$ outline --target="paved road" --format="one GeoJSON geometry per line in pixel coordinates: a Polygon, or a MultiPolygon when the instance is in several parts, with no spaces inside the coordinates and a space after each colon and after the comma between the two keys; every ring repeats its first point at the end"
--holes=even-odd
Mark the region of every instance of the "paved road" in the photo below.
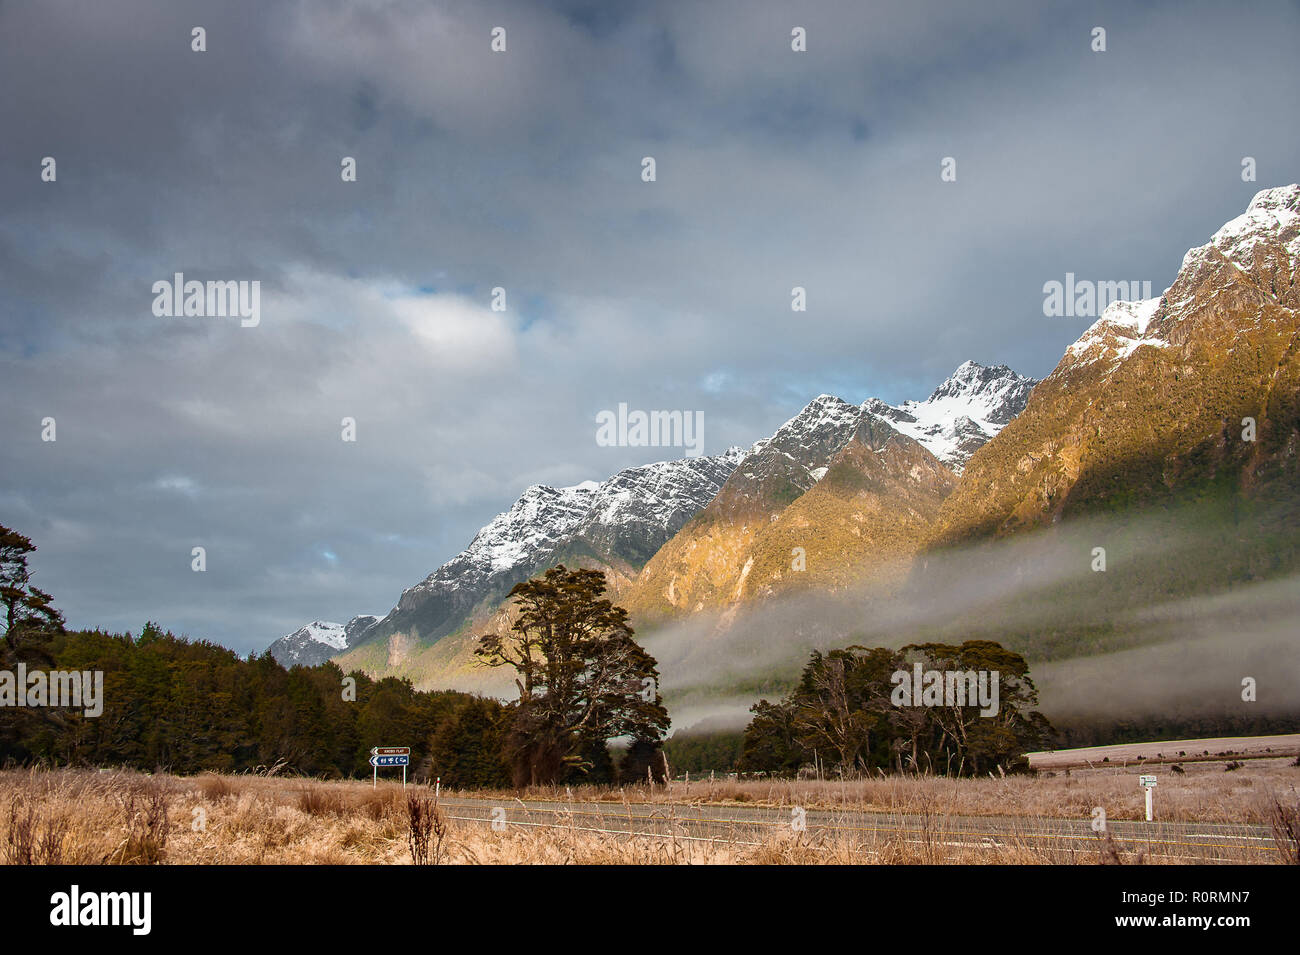
{"type": "MultiPolygon", "coordinates": [[[[639,804],[443,798],[442,805],[453,820],[491,824],[495,809],[499,825],[572,829],[583,831],[752,845],[778,833],[792,833],[792,809],[700,804],[639,804]]],[[[849,840],[868,848],[875,840],[900,839],[909,843],[983,849],[1023,847],[1044,851],[1063,862],[1082,853],[1094,858],[1099,850],[1099,836],[1091,830],[1091,819],[936,816],[927,824],[923,816],[834,810],[806,810],[806,833],[810,840],[849,840]]],[[[1270,829],[1261,825],[1110,821],[1107,827],[1118,849],[1126,854],[1142,851],[1157,862],[1275,862],[1278,856],[1270,829]]]]}

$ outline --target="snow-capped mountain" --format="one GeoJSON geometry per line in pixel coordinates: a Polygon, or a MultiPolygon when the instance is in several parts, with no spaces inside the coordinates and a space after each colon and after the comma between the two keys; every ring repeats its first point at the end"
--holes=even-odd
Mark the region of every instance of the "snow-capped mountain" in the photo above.
{"type": "Polygon", "coordinates": [[[1021,376],[1004,365],[988,367],[969,361],[963,363],[924,401],[908,400],[894,407],[874,397],[857,406],[830,394],[819,395],[769,437],[755,443],[731,476],[721,506],[737,507],[770,494],[781,500],[808,490],[824,475],[830,462],[847,444],[866,416],[882,419],[900,433],[915,440],[958,474],[970,456],[1022,411],[1037,380],[1021,376]]]}
{"type": "Polygon", "coordinates": [[[464,550],[403,594],[391,612],[349,645],[346,663],[374,670],[397,667],[406,674],[425,679],[430,670],[464,665],[466,649],[433,644],[499,611],[512,586],[559,562],[597,567],[605,571],[613,591],[641,588],[644,569],[691,520],[707,510],[710,520],[747,528],[754,517],[770,518],[817,484],[866,421],[882,420],[956,468],[1021,409],[1034,383],[1002,366],[990,369],[967,361],[927,399],[892,407],[876,400],[857,405],[831,395],[820,395],[773,433],[748,449],[734,448],[714,457],[691,457],[625,469],[603,482],[588,481],[565,488],[535,485],[526,489],[512,507],[485,525],[464,550]]]}
{"type": "Polygon", "coordinates": [[[503,599],[513,585],[558,562],[586,562],[631,575],[681,527],[712,500],[744,454],[736,447],[722,455],[684,458],[625,469],[602,482],[589,481],[561,489],[537,484],[525,490],[513,506],[483,527],[464,551],[403,593],[396,607],[365,637],[368,642],[401,633],[427,643],[461,628],[473,613],[503,599]]]}
{"type": "Polygon", "coordinates": [[[1232,541],[1268,540],[1300,521],[1300,401],[1300,186],[1264,191],[1205,245],[1188,252],[1174,284],[1157,300],[1113,303],[1065,353],[1053,374],[1040,383],[1002,367],[965,362],[926,399],[891,405],[873,398],[859,405],[821,394],[773,433],[746,450],[627,469],[606,481],[561,488],[534,486],[477,534],[467,549],[403,595],[396,608],[348,650],[343,665],[358,665],[377,675],[408,675],[423,687],[468,686],[483,675],[473,667],[473,635],[510,625],[504,599],[512,585],[557,562],[603,567],[610,575],[612,595],[642,633],[689,616],[716,612],[717,626],[743,634],[745,623],[775,606],[769,597],[848,591],[868,578],[873,587],[915,571],[917,554],[1056,522],[1097,507],[1120,508],[1212,484],[1215,494],[1240,494],[1242,521],[1258,518],[1257,534],[1228,527],[1232,541]]]}
{"type": "Polygon", "coordinates": [[[823,476],[831,459],[849,441],[862,416],[861,408],[832,395],[824,394],[814,399],[795,416],[783,424],[771,437],[757,441],[744,456],[726,483],[725,492],[713,505],[713,510],[726,512],[732,518],[755,507],[765,508],[769,500],[789,501],[810,488],[823,476]]]}
{"type": "Polygon", "coordinates": [[[861,406],[864,411],[885,419],[899,432],[914,439],[959,474],[970,456],[1023,410],[1037,381],[1019,375],[1004,365],[988,367],[967,360],[924,401],[909,400],[892,407],[877,399],[870,399],[861,406]]]}
{"type": "Polygon", "coordinates": [[[925,401],[911,401],[894,408],[874,399],[859,406],[824,393],[766,438],[747,449],[733,448],[719,456],[686,458],[625,469],[604,482],[589,481],[567,487],[535,485],[526,489],[512,507],[484,526],[464,550],[403,594],[394,609],[365,635],[364,644],[376,644],[400,636],[398,656],[410,660],[413,653],[497,609],[513,586],[557,562],[579,563],[605,569],[614,588],[632,584],[644,566],[693,518],[706,509],[730,522],[776,512],[814,486],[866,419],[881,418],[956,469],[1021,409],[1034,383],[1001,366],[990,369],[967,361],[925,401]]]}
{"type": "Polygon", "coordinates": [[[638,568],[653,555],[669,536],[694,516],[708,503],[745,455],[741,448],[731,448],[723,454],[709,458],[691,458],[630,468],[620,472],[596,487],[588,510],[576,530],[575,538],[599,554],[613,555],[638,568]]]}
{"type": "MultiPolygon", "coordinates": [[[[1259,502],[1296,500],[1300,427],[1296,394],[1300,386],[1300,279],[1300,186],[1292,185],[1259,191],[1244,213],[1219,228],[1207,243],[1186,252],[1172,286],[1157,299],[1113,302],[1066,352],[1054,371],[1037,386],[1028,408],[971,462],[958,489],[945,501],[941,518],[942,544],[1060,521],[1096,509],[1172,498],[1212,484],[1216,494],[1241,494],[1232,512],[1240,518],[1259,502]],[[1242,438],[1247,419],[1256,432],[1242,438]]],[[[1230,535],[1235,542],[1253,539],[1244,524],[1230,535]]],[[[1293,518],[1274,518],[1271,526],[1286,527],[1293,518]]]]}
{"type": "Polygon", "coordinates": [[[1097,362],[1117,363],[1129,356],[1141,343],[1164,348],[1168,343],[1158,338],[1145,338],[1146,332],[1161,303],[1161,299],[1154,298],[1138,301],[1114,301],[1107,306],[1098,320],[1074,343],[1067,349],[1066,357],[1073,360],[1074,367],[1097,362]]]}
{"type": "MultiPolygon", "coordinates": [[[[768,438],[755,443],[709,506],[652,557],[623,598],[634,619],[654,625],[671,617],[738,605],[755,592],[765,592],[779,569],[778,557],[788,565],[791,547],[809,545],[810,527],[846,513],[854,531],[852,545],[844,540],[837,556],[822,555],[823,567],[845,560],[850,552],[899,550],[882,535],[863,535],[863,528],[880,517],[913,547],[922,537],[920,528],[948,490],[966,460],[1023,409],[1035,382],[1001,366],[990,368],[966,361],[924,401],[909,401],[895,407],[873,398],[858,406],[831,395],[818,396],[768,438]],[[839,462],[876,490],[871,519],[857,513],[856,485],[842,493],[812,494],[839,462]],[[883,462],[867,463],[860,452],[883,453],[889,444],[892,465],[908,464],[902,471],[918,488],[910,488],[883,462]],[[781,523],[788,513],[799,528],[791,535],[781,523]],[[908,441],[888,443],[888,436],[897,434],[908,441]],[[859,447],[845,455],[857,435],[859,447]]],[[[826,574],[819,579],[843,579],[845,575],[826,574]]]]}
{"type": "Polygon", "coordinates": [[[1140,347],[1167,348],[1184,344],[1195,323],[1178,321],[1183,316],[1194,318],[1211,303],[1220,310],[1232,304],[1228,298],[1251,297],[1256,288],[1267,296],[1278,295],[1280,305],[1289,304],[1283,293],[1292,283],[1275,284],[1271,273],[1280,266],[1288,279],[1295,272],[1300,254],[1300,186],[1293,185],[1260,191],[1252,200],[1244,213],[1220,227],[1206,244],[1189,250],[1185,254],[1174,285],[1160,298],[1110,303],[1101,316],[1069,349],[1054,375],[1071,374],[1099,362],[1102,373],[1111,373],[1140,347]],[[1207,282],[1212,292],[1206,295],[1207,282]]]}
{"type": "Polygon", "coordinates": [[[323,621],[314,621],[291,634],[281,637],[267,649],[278,662],[287,667],[296,665],[313,666],[324,662],[354,645],[362,634],[381,618],[373,615],[358,615],[345,624],[323,621]]]}
{"type": "MultiPolygon", "coordinates": [[[[1213,235],[1210,242],[1187,251],[1178,274],[1199,272],[1206,268],[1213,270],[1221,263],[1227,263],[1243,273],[1251,273],[1271,259],[1275,264],[1289,262],[1293,270],[1300,255],[1300,185],[1292,185],[1262,190],[1255,195],[1244,213],[1225,224],[1213,235]]],[[[1170,302],[1172,308],[1191,301],[1191,289],[1185,289],[1184,293],[1170,302]]]]}

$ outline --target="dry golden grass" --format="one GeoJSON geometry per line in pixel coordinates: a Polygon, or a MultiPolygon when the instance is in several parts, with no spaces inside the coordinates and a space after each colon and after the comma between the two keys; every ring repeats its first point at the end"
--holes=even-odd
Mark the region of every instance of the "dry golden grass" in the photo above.
{"type": "MultiPolygon", "coordinates": [[[[575,788],[574,795],[582,800],[769,806],[911,814],[932,810],[941,815],[1087,819],[1094,807],[1102,806],[1113,820],[1143,820],[1146,802],[1137,781],[1140,773],[1155,773],[1159,780],[1155,798],[1158,821],[1270,824],[1275,796],[1292,804],[1300,800],[1300,767],[1287,758],[1245,760],[1237,771],[1225,771],[1226,762],[1184,763],[1180,775],[1166,765],[1110,767],[991,778],[911,777],[897,776],[852,780],[709,780],[675,781],[665,787],[575,788]]],[[[532,787],[524,798],[566,800],[565,788],[532,787]]],[[[496,794],[510,800],[517,793],[496,794]]],[[[485,796],[480,791],[465,796],[485,796]]]]}
{"type": "MultiPolygon", "coordinates": [[[[815,828],[802,834],[782,830],[724,838],[637,835],[585,831],[583,822],[560,813],[553,828],[513,826],[499,833],[479,823],[450,820],[445,807],[435,808],[428,788],[386,783],[373,790],[369,782],[207,775],[188,778],[120,771],[34,770],[0,771],[0,861],[11,864],[409,864],[414,860],[458,864],[999,864],[1130,862],[1143,860],[1111,854],[1101,842],[1094,851],[1049,851],[1012,838],[996,846],[977,846],[944,828],[945,807],[959,806],[991,813],[1048,803],[1056,814],[1070,806],[1083,816],[1121,784],[1102,777],[999,780],[885,780],[850,783],[706,783],[622,794],[629,801],[704,801],[921,811],[926,822],[908,836],[893,832],[843,834],[815,828]],[[1032,793],[1033,785],[1043,786],[1046,795],[1032,793]]],[[[1186,796],[1188,818],[1217,818],[1228,792],[1206,780],[1198,782],[1199,800],[1186,796]]],[[[573,799],[578,805],[598,792],[577,790],[573,799]]]]}

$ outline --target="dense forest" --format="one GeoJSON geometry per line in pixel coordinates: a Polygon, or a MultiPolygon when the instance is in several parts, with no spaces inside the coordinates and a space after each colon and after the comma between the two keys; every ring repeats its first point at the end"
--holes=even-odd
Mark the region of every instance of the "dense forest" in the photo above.
{"type": "Polygon", "coordinates": [[[419,691],[405,678],[371,679],[362,671],[344,673],[336,663],[286,669],[268,654],[245,658],[217,644],[181,638],[149,622],[138,635],[68,630],[50,595],[32,585],[26,561],[35,546],[22,535],[0,526],[0,670],[95,671],[103,676],[102,714],[88,717],[78,707],[0,705],[0,764],[120,766],[188,774],[206,771],[290,773],[329,777],[369,775],[371,746],[411,746],[411,776],[457,788],[495,788],[541,783],[635,783],[686,773],[732,772],[792,775],[809,769],[825,775],[901,770],[961,774],[1022,770],[1027,750],[1145,740],[1296,732],[1300,721],[1293,718],[1154,718],[1138,721],[1072,721],[1053,729],[1034,708],[1038,699],[1023,656],[992,641],[915,644],[898,650],[858,647],[813,653],[791,692],[777,702],[759,701],[744,732],[706,726],[663,740],[670,723],[657,688],[657,663],[634,639],[624,611],[604,598],[605,580],[600,572],[556,567],[511,592],[523,610],[509,632],[481,637],[478,656],[485,665],[513,667],[522,692],[513,703],[451,691],[419,691]],[[898,707],[890,702],[890,675],[919,662],[932,669],[995,670],[1001,674],[1001,706],[993,719],[980,718],[972,707],[898,707]]]}
{"type": "Polygon", "coordinates": [[[688,773],[692,778],[707,776],[711,773],[725,775],[736,771],[742,753],[743,731],[736,729],[728,729],[715,723],[705,722],[676,732],[664,743],[664,751],[671,771],[676,777],[688,773]]]}
{"type": "Polygon", "coordinates": [[[95,718],[55,707],[0,711],[0,759],[73,765],[126,766],[183,773],[268,770],[326,776],[369,775],[369,749],[376,745],[411,745],[412,765],[420,773],[440,773],[465,785],[497,785],[507,781],[499,743],[504,707],[498,702],[452,692],[419,692],[407,681],[391,678],[376,682],[359,672],[346,675],[334,664],[286,670],[267,654],[249,660],[208,642],[185,640],[148,623],[138,636],[90,631],[55,633],[45,646],[55,670],[101,671],[104,675],[103,714],[95,718]],[[463,746],[465,755],[438,767],[433,760],[463,746]]]}
{"type": "MultiPolygon", "coordinates": [[[[1124,719],[1086,719],[1052,720],[1052,733],[1047,747],[1057,749],[1149,741],[1285,734],[1300,732],[1300,718],[1275,716],[1243,717],[1225,715],[1199,718],[1155,717],[1124,719]]],[[[688,772],[692,778],[741,772],[746,768],[742,760],[746,729],[723,729],[706,725],[688,727],[677,732],[664,743],[664,750],[673,773],[678,776],[688,772]]]]}
{"type": "Polygon", "coordinates": [[[1044,747],[1052,737],[1050,723],[1034,708],[1039,700],[1024,658],[993,641],[967,641],[958,646],[942,644],[909,645],[900,649],[855,647],[812,653],[795,690],[775,704],[763,699],[752,707],[753,717],[744,734],[739,770],[787,775],[808,771],[820,776],[853,777],[878,770],[963,775],[1025,771],[1028,767],[1023,754],[1044,747]],[[965,673],[987,675],[990,689],[995,676],[998,688],[986,713],[977,701],[964,696],[943,699],[941,678],[965,673]],[[922,673],[934,675],[939,692],[934,699],[911,697],[914,667],[918,680],[922,673]],[[902,689],[909,691],[906,701],[899,701],[902,689]]]}
{"type": "Polygon", "coordinates": [[[329,777],[369,775],[371,746],[410,746],[413,776],[458,788],[504,787],[512,784],[639,781],[663,777],[661,741],[669,720],[658,693],[656,661],[635,642],[624,611],[603,598],[605,580],[599,572],[558,567],[512,591],[526,609],[510,633],[482,637],[481,655],[486,666],[513,666],[520,675],[521,697],[512,703],[450,691],[417,691],[407,679],[374,680],[359,670],[345,674],[336,663],[286,669],[268,654],[246,658],[211,642],[188,640],[147,622],[139,635],[67,630],[51,595],[33,586],[27,560],[35,547],[27,537],[0,525],[0,698],[36,673],[93,673],[102,680],[95,709],[42,698],[38,706],[0,699],[0,764],[119,766],[186,774],[206,771],[288,773],[329,777]],[[628,743],[614,750],[611,739],[628,743]]]}
{"type": "MultiPolygon", "coordinates": [[[[97,670],[104,673],[104,709],[98,718],[63,708],[0,708],[0,764],[120,766],[185,774],[204,772],[270,772],[331,777],[370,776],[370,747],[410,745],[412,778],[424,781],[438,777],[451,788],[499,788],[512,786],[510,738],[516,707],[493,699],[451,691],[418,691],[405,679],[372,680],[360,671],[346,674],[334,663],[286,670],[268,654],[246,659],[210,642],[185,640],[148,623],[139,635],[84,631],[54,634],[46,645],[53,670],[97,670]]],[[[559,783],[644,781],[656,747],[614,746],[603,740],[592,740],[557,774],[559,783]]]]}

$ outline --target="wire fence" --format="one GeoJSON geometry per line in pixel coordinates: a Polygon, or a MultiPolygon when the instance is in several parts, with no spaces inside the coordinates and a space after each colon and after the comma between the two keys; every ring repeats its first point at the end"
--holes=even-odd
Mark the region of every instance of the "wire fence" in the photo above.
{"type": "MultiPolygon", "coordinates": [[[[1168,824],[1119,823],[1099,833],[1092,830],[1087,821],[1016,819],[959,820],[943,816],[878,816],[790,808],[786,810],[750,810],[738,815],[727,806],[712,814],[702,805],[673,805],[648,810],[638,805],[547,804],[502,804],[451,798],[443,803],[450,820],[488,825],[499,831],[517,827],[744,846],[766,846],[779,836],[792,835],[858,845],[896,841],[908,844],[994,851],[1018,848],[1072,856],[1082,853],[1140,853],[1169,862],[1275,862],[1278,850],[1270,830],[1261,826],[1214,824],[1175,827],[1168,824]]],[[[831,848],[813,843],[808,848],[831,848]]]]}

